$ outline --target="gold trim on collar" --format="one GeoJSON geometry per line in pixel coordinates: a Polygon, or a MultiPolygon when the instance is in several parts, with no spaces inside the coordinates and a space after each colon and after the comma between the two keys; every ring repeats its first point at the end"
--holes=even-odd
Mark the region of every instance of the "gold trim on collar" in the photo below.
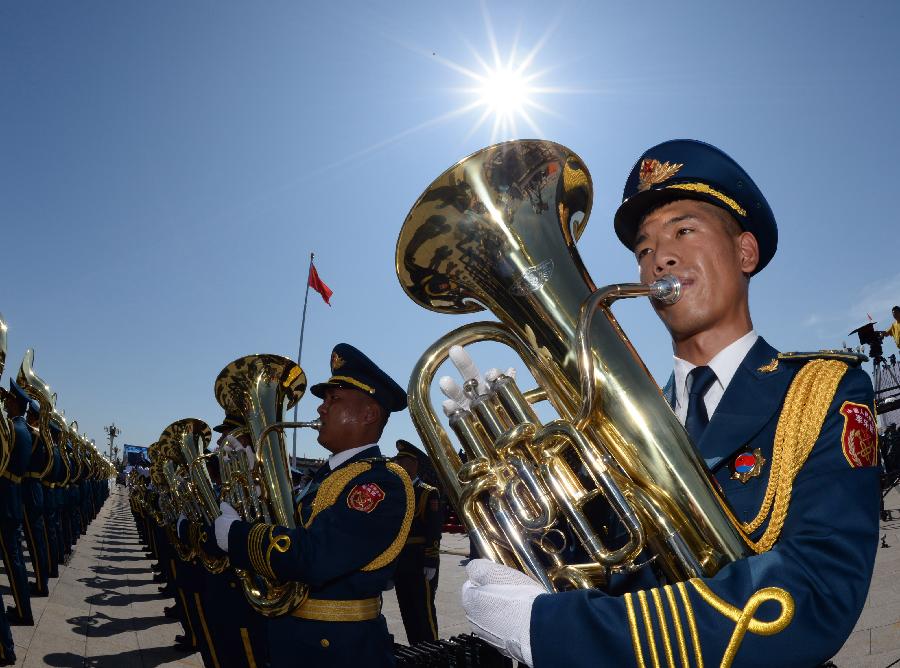
{"type": "Polygon", "coordinates": [[[779,361],[778,357],[774,358],[768,363],[759,367],[756,371],[763,373],[769,373],[773,372],[777,369],[779,365],[779,361]]]}
{"type": "Polygon", "coordinates": [[[665,186],[666,189],[675,189],[691,191],[709,195],[717,199],[726,205],[736,213],[743,217],[747,217],[747,212],[733,199],[704,183],[680,183],[665,186]]]}

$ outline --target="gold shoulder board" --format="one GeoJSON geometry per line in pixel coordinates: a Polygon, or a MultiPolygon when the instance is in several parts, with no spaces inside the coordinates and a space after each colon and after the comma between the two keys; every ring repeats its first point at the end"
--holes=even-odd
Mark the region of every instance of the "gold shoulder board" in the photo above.
{"type": "Polygon", "coordinates": [[[779,353],[778,359],[787,362],[805,362],[818,359],[828,359],[841,361],[846,363],[852,367],[856,367],[870,359],[865,355],[844,350],[819,350],[821,351],[803,352],[791,352],[779,353]]]}

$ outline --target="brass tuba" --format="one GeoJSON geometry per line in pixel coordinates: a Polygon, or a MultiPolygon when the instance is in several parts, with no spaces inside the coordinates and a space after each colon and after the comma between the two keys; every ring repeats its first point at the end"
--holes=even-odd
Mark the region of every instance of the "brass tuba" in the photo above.
{"type": "Polygon", "coordinates": [[[41,479],[46,479],[52,469],[54,461],[53,453],[54,449],[59,447],[52,437],[50,430],[50,423],[55,422],[63,433],[66,429],[66,420],[55,408],[55,397],[49,385],[36,374],[33,369],[34,357],[34,349],[28,349],[24,356],[17,375],[16,381],[30,397],[39,403],[39,429],[40,435],[47,448],[47,460],[41,472],[41,479]]]}
{"type": "MultiPolygon", "coordinates": [[[[249,510],[254,507],[259,508],[264,520],[289,528],[295,528],[292,484],[283,435],[284,428],[301,427],[318,428],[319,422],[282,422],[285,411],[295,406],[306,391],[307,381],[302,369],[290,359],[276,355],[262,354],[242,357],[230,363],[218,375],[214,388],[216,399],[225,412],[242,414],[253,442],[256,459],[256,472],[248,470],[241,472],[247,479],[241,481],[229,480],[228,485],[242,484],[245,497],[254,499],[258,506],[248,505],[241,510],[246,521],[259,520],[249,510]]],[[[253,608],[262,615],[275,616],[287,614],[301,604],[307,595],[307,586],[297,582],[279,583],[260,578],[265,586],[259,587],[252,575],[240,569],[234,569],[241,580],[245,595],[253,608]]]]}
{"type": "Polygon", "coordinates": [[[490,146],[457,163],[434,181],[409,211],[397,242],[396,271],[404,291],[420,306],[443,313],[471,313],[487,308],[502,321],[470,323],[447,334],[426,351],[413,370],[408,390],[410,413],[447,490],[483,556],[528,572],[550,590],[603,586],[612,573],[635,571],[653,560],[671,582],[714,574],[726,563],[750,554],[743,538],[689,438],[609,308],[620,297],[647,296],[672,303],[680,294],[680,283],[672,276],[649,286],[637,284],[613,285],[597,290],[574,247],[585,227],[592,203],[592,179],[579,157],[564,146],[547,141],[521,140],[490,146]],[[486,383],[473,378],[463,385],[468,405],[447,417],[468,458],[464,465],[430,403],[432,380],[452,348],[479,341],[496,341],[515,349],[540,387],[523,394],[514,379],[502,374],[486,383]],[[547,399],[561,418],[542,425],[531,405],[547,399]],[[610,517],[624,536],[622,544],[609,544],[602,527],[610,517]],[[582,556],[569,564],[564,557],[573,545],[582,556]]]}
{"type": "MultiPolygon", "coordinates": [[[[196,556],[208,571],[215,574],[221,573],[229,564],[227,556],[213,556],[204,551],[199,534],[199,524],[212,525],[220,513],[215,491],[204,461],[213,455],[204,452],[211,439],[211,430],[204,421],[194,418],[185,418],[172,423],[165,428],[158,441],[161,454],[167,458],[162,467],[162,474],[171,496],[164,501],[160,496],[160,506],[172,499],[176,501],[176,505],[193,524],[191,556],[196,556]]],[[[177,519],[173,526],[177,532],[177,519]]]]}

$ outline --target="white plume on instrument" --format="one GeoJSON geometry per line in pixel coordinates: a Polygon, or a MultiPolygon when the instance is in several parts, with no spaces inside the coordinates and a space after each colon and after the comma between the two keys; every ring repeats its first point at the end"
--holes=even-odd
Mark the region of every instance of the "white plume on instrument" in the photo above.
{"type": "Polygon", "coordinates": [[[447,375],[442,377],[439,382],[439,386],[442,392],[448,399],[452,401],[460,407],[468,407],[469,402],[463,390],[455,380],[451,376],[447,375]]]}
{"type": "Polygon", "coordinates": [[[450,348],[449,353],[449,357],[463,378],[464,384],[471,380],[478,380],[478,393],[483,394],[487,392],[487,388],[485,384],[484,379],[470,355],[464,350],[462,346],[457,345],[450,348]]]}
{"type": "Polygon", "coordinates": [[[443,401],[442,406],[444,413],[448,418],[458,411],[463,410],[463,406],[459,403],[451,399],[447,399],[443,401]]]}

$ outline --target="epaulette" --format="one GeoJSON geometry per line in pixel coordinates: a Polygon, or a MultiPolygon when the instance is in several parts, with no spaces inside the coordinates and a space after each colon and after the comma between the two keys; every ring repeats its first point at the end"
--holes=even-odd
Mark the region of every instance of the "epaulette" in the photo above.
{"type": "Polygon", "coordinates": [[[761,373],[769,373],[774,372],[782,361],[786,363],[803,363],[815,360],[836,360],[844,362],[850,367],[853,368],[860,366],[863,362],[868,361],[868,357],[862,354],[844,350],[819,350],[821,351],[803,352],[790,352],[780,353],[768,363],[758,368],[757,371],[761,373]]]}
{"type": "Polygon", "coordinates": [[[374,457],[366,458],[355,461],[370,463],[383,463],[391,460],[389,457],[381,456],[374,457]]]}
{"type": "Polygon", "coordinates": [[[798,361],[803,362],[818,359],[829,359],[842,361],[853,367],[858,366],[869,359],[866,355],[844,350],[822,350],[810,352],[793,352],[779,353],[778,358],[787,362],[791,362],[798,361]]]}

